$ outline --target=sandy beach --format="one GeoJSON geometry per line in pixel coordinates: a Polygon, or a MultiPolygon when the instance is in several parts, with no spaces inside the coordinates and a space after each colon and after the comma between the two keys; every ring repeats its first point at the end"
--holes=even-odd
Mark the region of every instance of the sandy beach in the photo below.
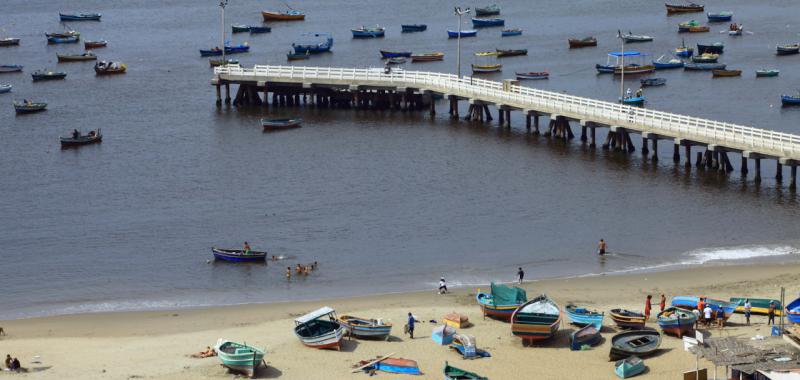
{"type": "MultiPolygon", "coordinates": [[[[214,343],[221,336],[267,349],[267,367],[259,371],[258,378],[307,379],[359,379],[367,375],[350,373],[351,366],[360,360],[388,354],[417,361],[424,375],[414,378],[439,379],[444,361],[493,379],[556,379],[570,378],[613,379],[613,363],[608,361],[610,339],[615,330],[608,317],[605,322],[603,343],[588,351],[568,351],[569,333],[576,328],[564,322],[555,339],[533,347],[523,347],[520,340],[511,335],[509,324],[484,318],[474,300],[475,288],[463,288],[440,296],[434,291],[306,302],[238,306],[188,310],[71,315],[0,322],[8,335],[0,337],[0,354],[16,356],[30,372],[23,374],[0,373],[3,378],[21,377],[35,379],[120,379],[143,378],[166,379],[208,379],[232,377],[216,358],[194,359],[187,356],[214,343]],[[324,305],[334,307],[338,313],[388,319],[395,324],[390,341],[345,340],[342,351],[317,350],[304,347],[292,333],[293,318],[324,305]],[[490,352],[493,357],[467,361],[446,347],[437,346],[430,338],[431,318],[440,322],[442,316],[452,310],[468,315],[474,326],[460,331],[477,337],[478,347],[490,352]],[[402,334],[405,315],[410,311],[425,322],[418,325],[416,339],[412,340],[402,334]],[[30,363],[38,355],[41,363],[30,363]]],[[[534,281],[523,284],[530,296],[545,292],[562,305],[573,302],[603,310],[619,307],[641,310],[646,295],[700,295],[716,297],[743,296],[778,298],[781,285],[787,288],[787,298],[792,299],[800,290],[800,264],[770,264],[705,267],[663,272],[534,281]]],[[[645,360],[648,369],[642,379],[675,379],[695,365],[693,356],[683,350],[681,341],[673,337],[664,337],[662,354],[645,360]]],[[[754,316],[752,326],[745,326],[743,315],[734,315],[724,329],[710,328],[711,336],[749,337],[769,334],[765,316],[754,316]]],[[[380,378],[409,378],[413,376],[378,373],[380,378]]],[[[658,327],[651,318],[649,326],[658,327]]]]}

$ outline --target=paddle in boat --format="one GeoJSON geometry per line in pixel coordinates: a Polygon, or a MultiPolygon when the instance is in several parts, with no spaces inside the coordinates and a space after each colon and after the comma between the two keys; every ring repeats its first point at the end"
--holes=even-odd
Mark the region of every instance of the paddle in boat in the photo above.
{"type": "Polygon", "coordinates": [[[287,60],[290,61],[304,60],[309,59],[311,55],[309,51],[307,51],[304,53],[296,53],[292,50],[290,50],[287,54],[287,60]]]}
{"type": "Polygon", "coordinates": [[[704,12],[704,5],[697,4],[693,3],[683,4],[673,4],[665,3],[666,8],[667,10],[667,14],[685,13],[704,12]]]}
{"type": "Polygon", "coordinates": [[[10,64],[6,64],[4,65],[0,65],[0,73],[2,73],[21,72],[24,66],[20,65],[10,64]]]}
{"type": "Polygon", "coordinates": [[[385,28],[377,25],[373,27],[368,27],[362,26],[356,29],[351,29],[352,35],[354,39],[379,38],[384,37],[385,33],[385,28]]]}
{"type": "Polygon", "coordinates": [[[756,75],[756,77],[776,77],[779,75],[780,71],[776,69],[759,69],[755,71],[756,75]]]}
{"type": "Polygon", "coordinates": [[[38,112],[45,111],[48,103],[40,102],[33,102],[26,100],[21,101],[23,102],[14,101],[13,105],[17,114],[21,114],[34,113],[38,112]]]}
{"type": "Polygon", "coordinates": [[[580,48],[584,47],[597,46],[597,39],[592,36],[588,36],[581,39],[575,38],[568,38],[569,48],[580,48]]]}
{"type": "Polygon", "coordinates": [[[12,92],[11,91],[13,87],[13,86],[9,84],[0,84],[0,94],[12,92]]]}
{"type": "Polygon", "coordinates": [[[428,25],[424,24],[403,24],[401,25],[402,33],[404,33],[421,32],[426,30],[428,25]]]}
{"type": "Polygon", "coordinates": [[[517,28],[514,28],[510,29],[503,29],[501,32],[501,37],[519,36],[523,33],[522,29],[517,28]]]}
{"type": "Polygon", "coordinates": [[[452,30],[447,30],[448,36],[449,39],[458,38],[460,33],[461,38],[471,37],[475,37],[476,36],[478,31],[474,29],[470,30],[462,30],[458,31],[452,30]]]}
{"type": "Polygon", "coordinates": [[[321,53],[330,51],[334,42],[333,37],[330,33],[306,33],[301,36],[301,40],[292,44],[294,51],[299,54],[309,52],[307,53],[314,54],[321,53]]]}
{"type": "Polygon", "coordinates": [[[528,51],[527,49],[496,49],[496,55],[498,58],[505,57],[516,56],[527,55],[528,51]]]}
{"type": "Polygon", "coordinates": [[[726,22],[731,21],[733,16],[733,12],[729,11],[720,11],[722,12],[713,13],[709,12],[707,13],[707,17],[709,22],[726,22]]]}
{"type": "Polygon", "coordinates": [[[226,58],[224,61],[220,58],[212,58],[208,60],[211,67],[215,67],[232,64],[233,65],[237,65],[239,64],[239,60],[232,58],[226,58]]]}
{"type": "Polygon", "coordinates": [[[690,311],[674,307],[669,307],[658,314],[657,322],[659,326],[665,334],[675,335],[680,338],[687,333],[693,331],[697,317],[690,311]]]}
{"type": "Polygon", "coordinates": [[[100,143],[102,140],[102,134],[99,128],[97,131],[91,131],[84,135],[79,132],[80,131],[75,130],[68,136],[64,136],[60,137],[60,143],[62,148],[68,147],[72,147],[97,143],[100,143]]]}
{"type": "Polygon", "coordinates": [[[658,60],[652,61],[653,67],[654,65],[655,70],[659,70],[672,69],[681,68],[684,66],[684,62],[682,60],[675,58],[670,59],[665,62],[663,54],[658,60]]]}
{"type": "Polygon", "coordinates": [[[690,21],[679,23],[678,28],[678,33],[684,33],[688,32],[690,33],[709,32],[710,28],[706,25],[702,25],[695,20],[690,20],[690,21]]]}
{"type": "Polygon", "coordinates": [[[742,302],[737,307],[734,312],[742,314],[744,313],[744,304],[745,300],[749,300],[751,305],[751,313],[759,315],[767,315],[769,310],[769,305],[771,301],[776,305],[775,314],[776,316],[780,316],[782,307],[780,301],[775,299],[753,298],[737,297],[733,297],[728,300],[731,302],[742,302]]]}
{"type": "Polygon", "coordinates": [[[18,46],[20,42],[20,39],[18,38],[4,37],[6,38],[0,38],[0,47],[14,46],[18,46]]]}
{"type": "Polygon", "coordinates": [[[624,309],[611,309],[609,314],[611,318],[616,324],[619,328],[640,329],[645,326],[645,318],[644,314],[624,309]]]}
{"type": "Polygon", "coordinates": [[[95,48],[101,48],[106,47],[108,42],[106,40],[90,41],[88,41],[88,40],[84,42],[84,46],[86,49],[95,48]]]}
{"type": "Polygon", "coordinates": [[[517,72],[515,73],[516,77],[516,79],[521,80],[540,80],[549,79],[549,72],[544,71],[542,72],[529,72],[525,73],[521,72],[517,72]]]}
{"type": "Polygon", "coordinates": [[[452,366],[446,361],[444,367],[443,371],[445,380],[488,380],[488,378],[479,375],[475,373],[460,369],[456,367],[452,366]]]}
{"type": "Polygon", "coordinates": [[[712,71],[712,77],[737,77],[741,76],[742,70],[717,69],[716,69],[712,71]]]}
{"type": "Polygon", "coordinates": [[[211,249],[215,260],[233,262],[264,262],[266,258],[267,252],[265,251],[249,251],[245,252],[244,250],[236,249],[227,249],[212,247],[211,249]]]}
{"type": "Polygon", "coordinates": [[[63,54],[57,54],[57,62],[71,62],[88,61],[97,60],[97,56],[93,53],[90,50],[82,54],[73,55],[63,54]]]}
{"type": "Polygon", "coordinates": [[[635,35],[630,32],[630,31],[626,34],[622,34],[621,37],[626,43],[632,43],[649,42],[653,41],[653,37],[645,35],[635,35]]]}
{"type": "Polygon", "coordinates": [[[492,4],[484,7],[476,7],[475,10],[475,14],[478,16],[490,16],[499,15],[501,10],[498,4],[492,4]]]}
{"type": "Polygon", "coordinates": [[[594,324],[587,324],[587,325],[578,330],[577,330],[570,335],[570,349],[574,351],[581,350],[583,346],[593,346],[600,342],[601,338],[600,330],[594,324]]]}
{"type": "Polygon", "coordinates": [[[718,70],[725,69],[727,65],[720,63],[686,63],[684,66],[684,70],[689,71],[706,71],[718,69],[718,70]]]}
{"type": "Polygon", "coordinates": [[[302,123],[302,119],[298,118],[290,118],[286,119],[261,119],[261,123],[262,127],[265,132],[292,129],[300,128],[302,123]]]}
{"type": "Polygon", "coordinates": [[[298,10],[291,9],[286,11],[262,11],[262,16],[264,21],[299,21],[305,19],[305,13],[298,10]]]}
{"type": "Polygon", "coordinates": [[[407,57],[411,57],[412,53],[413,52],[407,51],[392,51],[380,50],[381,57],[384,58],[388,58],[407,57]]]}
{"type": "Polygon", "coordinates": [[[59,15],[61,21],[100,21],[102,15],[99,13],[88,13],[68,14],[60,13],[59,15]]]}
{"type": "Polygon", "coordinates": [[[258,368],[262,363],[265,353],[263,349],[259,349],[245,344],[223,339],[219,339],[214,348],[223,366],[234,372],[243,374],[248,377],[253,378],[258,368]]]}
{"type": "Polygon", "coordinates": [[[392,324],[384,322],[382,319],[372,319],[346,315],[342,315],[337,318],[338,322],[346,328],[349,335],[358,338],[365,338],[387,340],[392,328],[392,324]]]}
{"type": "Polygon", "coordinates": [[[501,284],[490,283],[490,293],[477,292],[476,299],[482,310],[484,317],[489,317],[500,320],[509,321],[515,310],[527,302],[527,296],[525,290],[517,287],[511,287],[501,284]]]}
{"type": "Polygon", "coordinates": [[[797,92],[797,93],[793,95],[789,95],[785,94],[781,95],[781,101],[783,106],[800,106],[800,91],[797,92]]]}
{"type": "Polygon", "coordinates": [[[473,27],[478,28],[485,27],[504,26],[505,24],[504,19],[496,18],[472,18],[473,27]]]}
{"type": "Polygon", "coordinates": [[[719,54],[709,53],[705,53],[691,57],[691,61],[695,63],[717,63],[717,62],[719,58],[719,54]]]}
{"type": "MultiPolygon", "coordinates": [[[[790,323],[795,324],[800,324],[800,298],[798,298],[788,304],[786,308],[787,318],[790,323]]],[[[775,308],[778,309],[780,308],[775,308]]]]}
{"type": "Polygon", "coordinates": [[[644,79],[640,79],[640,85],[643,87],[655,87],[665,85],[667,80],[664,78],[642,78],[644,79]]]}
{"type": "Polygon", "coordinates": [[[38,70],[32,73],[32,77],[33,81],[57,80],[62,80],[67,76],[67,72],[58,72],[46,70],[38,70]]]}
{"type": "Polygon", "coordinates": [[[594,310],[589,309],[571,304],[565,306],[565,311],[571,322],[573,324],[580,326],[593,325],[597,330],[601,330],[604,316],[604,313],[594,310]]]}
{"type": "Polygon", "coordinates": [[[511,326],[512,334],[522,339],[524,344],[529,344],[533,342],[549,339],[558,331],[561,320],[560,309],[557,304],[546,295],[543,294],[525,303],[512,313],[511,320],[511,326]]]}
{"type": "Polygon", "coordinates": [[[126,72],[127,68],[126,64],[117,62],[100,61],[95,64],[94,69],[97,76],[108,75],[122,74],[126,72]]]}
{"type": "Polygon", "coordinates": [[[438,61],[442,61],[444,58],[444,53],[440,52],[435,52],[431,53],[411,54],[411,62],[421,62],[438,61]]]}
{"type": "Polygon", "coordinates": [[[796,43],[794,44],[789,44],[777,45],[776,49],[777,51],[777,55],[792,55],[800,53],[800,44],[796,43]]]}
{"type": "Polygon", "coordinates": [[[632,356],[646,357],[655,354],[658,350],[660,346],[662,338],[660,333],[654,330],[633,330],[616,334],[612,337],[609,357],[612,361],[626,358],[632,356]]]}
{"type": "Polygon", "coordinates": [[[724,50],[724,44],[720,42],[716,42],[709,44],[703,44],[697,43],[697,54],[711,53],[716,54],[722,54],[724,50]]]}
{"type": "Polygon", "coordinates": [[[336,319],[335,311],[331,308],[326,306],[294,320],[296,325],[294,329],[295,334],[301,341],[306,346],[319,349],[334,348],[340,350],[341,341],[346,331],[345,327],[340,324],[336,319]]]}
{"type": "Polygon", "coordinates": [[[239,24],[241,25],[233,25],[231,26],[232,30],[232,33],[243,33],[250,32],[250,28],[252,28],[248,25],[243,25],[239,24]]]}
{"type": "Polygon", "coordinates": [[[249,30],[250,35],[251,34],[260,34],[267,33],[271,32],[271,27],[267,26],[251,26],[249,30]]]}
{"type": "Polygon", "coordinates": [[[623,379],[632,377],[640,374],[644,372],[645,368],[644,361],[640,358],[636,356],[631,356],[624,359],[618,360],[615,364],[615,372],[617,376],[623,379]]]}

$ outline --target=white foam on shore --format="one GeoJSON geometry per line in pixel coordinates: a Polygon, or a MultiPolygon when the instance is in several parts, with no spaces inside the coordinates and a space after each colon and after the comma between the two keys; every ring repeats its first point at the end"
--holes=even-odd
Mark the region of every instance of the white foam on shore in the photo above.
{"type": "Polygon", "coordinates": [[[759,258],[789,255],[795,255],[800,253],[800,249],[791,246],[782,245],[778,246],[747,246],[701,249],[688,252],[685,255],[689,257],[685,264],[693,265],[704,264],[711,261],[726,261],[755,259],[759,258]]]}

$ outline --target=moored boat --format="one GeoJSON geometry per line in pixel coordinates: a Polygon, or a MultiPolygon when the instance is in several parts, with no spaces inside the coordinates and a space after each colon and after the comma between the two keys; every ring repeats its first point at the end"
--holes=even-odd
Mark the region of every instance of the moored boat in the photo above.
{"type": "Polygon", "coordinates": [[[527,302],[527,296],[525,290],[517,287],[510,287],[505,285],[490,283],[490,293],[477,292],[476,299],[482,310],[484,317],[488,316],[495,319],[509,321],[515,310],[527,302]]]}
{"type": "Polygon", "coordinates": [[[732,20],[733,14],[731,11],[721,11],[723,12],[711,13],[712,12],[707,13],[707,17],[709,22],[727,22],[732,20]]]}
{"type": "Polygon", "coordinates": [[[292,44],[295,53],[307,53],[314,54],[326,52],[331,50],[334,41],[332,35],[329,33],[307,33],[302,35],[302,40],[292,44]]]}
{"type": "Polygon", "coordinates": [[[611,340],[611,347],[609,355],[610,360],[617,360],[626,358],[631,356],[646,357],[655,354],[658,350],[660,346],[662,338],[660,333],[654,330],[634,330],[619,333],[613,336],[611,340]]]}
{"type": "Polygon", "coordinates": [[[379,50],[382,57],[383,58],[388,58],[407,57],[411,57],[412,53],[413,52],[407,51],[395,51],[379,50]]]}
{"type": "Polygon", "coordinates": [[[499,15],[501,11],[501,8],[496,4],[492,4],[484,7],[476,7],[475,10],[475,14],[478,16],[488,16],[499,15]]]}
{"type": "Polygon", "coordinates": [[[708,53],[705,53],[691,57],[691,61],[695,63],[717,63],[719,58],[719,54],[708,53]]]}
{"type": "Polygon", "coordinates": [[[305,13],[301,11],[291,9],[286,11],[262,11],[262,16],[264,21],[299,21],[305,19],[305,13]]]}
{"type": "Polygon", "coordinates": [[[46,38],[47,37],[58,37],[62,38],[69,37],[80,37],[81,33],[77,31],[68,29],[63,32],[59,32],[45,33],[46,38]]]}
{"type": "Polygon", "coordinates": [[[673,58],[667,61],[663,61],[663,56],[658,59],[659,60],[652,61],[655,70],[660,70],[671,69],[682,68],[685,63],[679,59],[673,58]]]}
{"type": "Polygon", "coordinates": [[[742,70],[717,69],[713,69],[715,70],[712,70],[712,77],[736,77],[741,76],[742,70]]]}
{"type": "Polygon", "coordinates": [[[560,309],[557,304],[546,295],[542,294],[529,301],[522,305],[512,313],[511,320],[511,326],[512,334],[522,339],[524,343],[530,343],[551,338],[557,331],[561,322],[560,309]]]}
{"type": "Polygon", "coordinates": [[[100,13],[88,13],[68,14],[60,13],[59,15],[61,21],[100,21],[102,16],[100,13]]]}
{"type": "Polygon", "coordinates": [[[227,249],[212,247],[211,249],[215,260],[234,262],[264,262],[267,254],[267,251],[251,251],[245,252],[244,250],[236,249],[227,249]]]}
{"type": "Polygon", "coordinates": [[[729,25],[728,35],[731,36],[741,36],[743,33],[743,25],[734,23],[733,23],[729,25]]]}
{"type": "Polygon", "coordinates": [[[796,43],[794,44],[789,44],[777,45],[776,49],[777,51],[777,55],[791,55],[800,53],[800,44],[796,43]]]}
{"type": "Polygon", "coordinates": [[[568,38],[569,48],[579,48],[593,46],[597,46],[597,39],[592,36],[588,36],[581,39],[573,38],[568,38]]]}
{"type": "Polygon", "coordinates": [[[690,47],[686,47],[685,42],[686,41],[682,40],[682,45],[674,50],[674,52],[675,56],[683,58],[690,57],[694,54],[694,49],[690,47]]]}
{"type": "Polygon", "coordinates": [[[498,18],[472,18],[473,27],[478,28],[484,27],[505,26],[505,20],[498,18]]]}
{"type": "Polygon", "coordinates": [[[644,314],[624,309],[612,309],[609,313],[611,319],[615,322],[618,327],[625,328],[634,328],[639,329],[645,327],[645,318],[644,314]]]}
{"type": "Polygon", "coordinates": [[[356,29],[351,29],[352,34],[353,38],[357,39],[370,38],[377,38],[384,37],[385,33],[385,28],[377,25],[373,27],[368,27],[362,26],[356,29]]]}
{"type": "Polygon", "coordinates": [[[711,31],[709,27],[705,25],[701,25],[700,23],[695,20],[690,20],[690,21],[679,23],[678,28],[678,33],[684,33],[688,32],[690,33],[707,32],[711,31]]]}
{"type": "Polygon", "coordinates": [[[291,129],[300,128],[302,123],[302,119],[298,118],[290,118],[286,119],[261,119],[261,122],[264,132],[273,131],[291,129]]]}
{"type": "Polygon", "coordinates": [[[231,25],[232,33],[243,33],[250,32],[250,26],[248,25],[238,24],[240,25],[231,25]]]}
{"type": "Polygon", "coordinates": [[[595,67],[599,74],[613,74],[615,70],[615,66],[606,64],[607,65],[596,64],[595,67]]]}
{"type": "Polygon", "coordinates": [[[125,73],[127,69],[127,65],[123,63],[115,62],[100,61],[95,64],[94,68],[96,75],[108,75],[121,74],[125,73]]]}
{"type": "Polygon", "coordinates": [[[694,330],[694,325],[697,318],[692,312],[682,309],[674,307],[669,307],[658,314],[657,323],[664,333],[677,336],[677,337],[682,338],[685,334],[694,330]]]}
{"type": "Polygon", "coordinates": [[[40,102],[33,102],[25,100],[21,102],[15,101],[14,100],[13,104],[16,113],[19,114],[33,113],[38,112],[45,111],[48,103],[40,102]]]}
{"type": "Polygon", "coordinates": [[[450,30],[447,31],[448,34],[448,38],[458,38],[460,34],[461,39],[462,38],[469,37],[475,37],[477,34],[477,30],[473,29],[471,30],[462,30],[458,31],[450,30]]]}
{"type": "Polygon", "coordinates": [[[265,354],[263,349],[259,349],[245,344],[223,339],[219,339],[214,348],[223,366],[234,372],[241,373],[248,377],[253,378],[257,369],[261,364],[265,354]]]}
{"type": "Polygon", "coordinates": [[[4,93],[8,93],[12,91],[13,85],[7,84],[0,84],[0,94],[4,93]]]}
{"type": "Polygon", "coordinates": [[[91,51],[87,51],[82,54],[73,55],[63,54],[57,54],[57,62],[71,62],[88,61],[97,60],[97,56],[93,53],[91,51]]]}
{"type": "Polygon", "coordinates": [[[621,99],[621,103],[626,104],[624,105],[638,106],[642,106],[646,102],[646,98],[643,96],[627,96],[621,99]]]}
{"type": "Polygon", "coordinates": [[[800,105],[800,90],[797,94],[793,95],[789,95],[785,94],[781,95],[781,101],[783,106],[796,106],[800,105]]]}
{"type": "Polygon", "coordinates": [[[685,4],[673,4],[665,3],[666,8],[668,14],[682,13],[686,13],[703,12],[704,10],[704,5],[697,4],[693,3],[685,4]]]}
{"type": "Polygon", "coordinates": [[[301,341],[306,346],[319,349],[332,348],[340,349],[341,340],[346,330],[336,319],[335,311],[331,308],[326,306],[317,310],[295,319],[295,326],[294,330],[295,334],[301,341]]]}
{"type": "Polygon", "coordinates": [[[581,350],[583,346],[594,346],[600,341],[601,337],[600,330],[595,325],[591,324],[587,324],[587,325],[578,330],[574,332],[570,335],[570,349],[574,351],[581,350]]]}
{"type": "Polygon", "coordinates": [[[88,40],[84,42],[84,46],[86,49],[93,48],[101,48],[106,47],[108,42],[104,40],[92,41],[88,41],[88,40]]]}
{"type": "Polygon", "coordinates": [[[775,299],[754,298],[734,297],[728,299],[732,302],[742,302],[737,307],[734,312],[737,313],[744,313],[744,304],[745,300],[749,300],[751,305],[751,313],[759,315],[768,315],[770,301],[776,305],[775,312],[775,316],[780,316],[782,307],[780,301],[775,299]]]}
{"type": "Polygon", "coordinates": [[[33,81],[57,80],[62,80],[67,76],[67,72],[60,72],[45,70],[37,70],[31,74],[33,81]]]}
{"type": "Polygon", "coordinates": [[[602,329],[602,324],[604,317],[604,313],[595,310],[591,310],[586,308],[577,306],[573,304],[568,304],[564,309],[572,324],[580,326],[593,325],[598,330],[602,329]]]}
{"type": "Polygon", "coordinates": [[[390,58],[386,60],[386,64],[393,65],[397,65],[406,63],[406,58],[400,57],[398,58],[390,58]]]}
{"type": "Polygon", "coordinates": [[[296,52],[290,50],[287,54],[287,60],[289,61],[293,61],[309,59],[310,57],[310,53],[311,52],[307,51],[304,53],[294,53],[296,52]]]}
{"type": "Polygon", "coordinates": [[[640,79],[640,85],[643,87],[653,87],[665,85],[667,80],[664,78],[642,78],[644,79],[640,79]]]}
{"type": "Polygon", "coordinates": [[[527,55],[528,51],[527,49],[496,49],[496,53],[497,57],[505,57],[516,56],[527,55]]]}
{"type": "Polygon", "coordinates": [[[501,32],[501,37],[519,36],[523,33],[522,29],[517,28],[514,28],[510,29],[503,29],[501,32]]]}
{"type": "Polygon", "coordinates": [[[644,372],[645,368],[644,361],[640,358],[636,356],[632,356],[627,358],[619,360],[615,364],[615,372],[617,376],[623,379],[628,378],[635,376],[644,372]]]}
{"type": "Polygon", "coordinates": [[[726,68],[726,64],[718,63],[686,63],[684,66],[684,70],[691,71],[702,71],[717,70],[721,70],[726,68]]]}
{"type": "Polygon", "coordinates": [[[10,64],[3,64],[5,65],[0,65],[0,73],[2,73],[21,72],[23,68],[23,66],[22,65],[10,64]]]}
{"type": "MultiPolygon", "coordinates": [[[[743,300],[731,301],[727,301],[705,297],[703,297],[705,303],[709,305],[714,313],[719,317],[719,313],[721,309],[723,319],[726,320],[733,314],[738,306],[743,305],[744,301],[743,300]]],[[[679,308],[691,310],[696,309],[700,301],[700,297],[696,296],[674,296],[671,301],[671,305],[679,308]]]]}
{"type": "Polygon", "coordinates": [[[780,71],[776,69],[759,69],[754,73],[756,73],[756,77],[775,77],[779,75],[780,71]]]}
{"type": "Polygon", "coordinates": [[[549,72],[544,71],[542,72],[516,72],[515,74],[517,79],[520,80],[538,80],[549,79],[549,72]]]}
{"type": "Polygon", "coordinates": [[[341,315],[337,319],[347,330],[349,335],[354,337],[361,338],[388,339],[390,333],[392,328],[392,324],[385,322],[381,319],[372,319],[346,315],[341,315]]]}
{"type": "Polygon", "coordinates": [[[709,44],[703,44],[697,43],[697,54],[711,53],[716,54],[722,54],[724,50],[724,44],[720,42],[716,42],[709,44]]]}
{"type": "Polygon", "coordinates": [[[426,30],[428,25],[424,24],[403,24],[402,23],[401,28],[402,33],[421,32],[426,30]]]}
{"type": "Polygon", "coordinates": [[[102,134],[99,128],[97,131],[91,131],[84,135],[76,130],[69,136],[64,136],[60,137],[60,143],[62,147],[70,147],[93,144],[98,143],[102,141],[102,134]]]}
{"type": "Polygon", "coordinates": [[[271,27],[267,26],[251,26],[249,30],[250,35],[251,34],[260,34],[267,33],[271,32],[271,27]]]}
{"type": "Polygon", "coordinates": [[[224,47],[225,51],[225,54],[233,54],[244,53],[248,52],[250,48],[248,44],[245,41],[245,43],[233,46],[226,46],[224,47]]]}
{"type": "Polygon", "coordinates": [[[480,74],[498,72],[502,71],[502,64],[471,64],[473,74],[480,74]]]}
{"type": "Polygon", "coordinates": [[[460,369],[456,367],[452,366],[446,361],[444,367],[443,371],[445,380],[488,380],[488,378],[482,376],[475,373],[460,369]]]}
{"type": "Polygon", "coordinates": [[[20,43],[20,39],[18,38],[4,37],[6,38],[0,38],[0,47],[14,46],[18,46],[20,43]]]}
{"type": "Polygon", "coordinates": [[[800,298],[798,298],[788,304],[786,308],[786,313],[788,321],[793,324],[800,324],[800,298]]]}
{"type": "Polygon", "coordinates": [[[231,58],[226,58],[224,61],[221,59],[212,58],[208,60],[211,67],[216,67],[230,64],[237,65],[239,64],[239,60],[231,58]]]}
{"type": "Polygon", "coordinates": [[[434,53],[429,53],[411,54],[411,62],[421,62],[438,61],[442,61],[444,57],[444,53],[438,52],[432,52],[434,53]]]}
{"type": "Polygon", "coordinates": [[[626,33],[628,34],[624,34],[620,37],[627,43],[633,43],[648,42],[653,41],[654,38],[652,36],[644,35],[635,35],[630,32],[626,33]]]}
{"type": "Polygon", "coordinates": [[[54,36],[50,36],[48,37],[47,38],[48,44],[62,44],[75,43],[79,42],[79,37],[77,36],[68,36],[62,37],[54,36]]]}
{"type": "Polygon", "coordinates": [[[651,73],[655,71],[655,66],[653,65],[626,64],[623,68],[615,65],[614,72],[615,75],[621,75],[624,70],[625,75],[638,75],[651,73]]]}

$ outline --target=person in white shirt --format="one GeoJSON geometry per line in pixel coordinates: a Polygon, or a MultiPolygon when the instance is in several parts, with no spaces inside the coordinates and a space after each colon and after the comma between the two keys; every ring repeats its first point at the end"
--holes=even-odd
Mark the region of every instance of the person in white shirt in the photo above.
{"type": "Polygon", "coordinates": [[[443,294],[447,293],[447,288],[446,283],[444,277],[443,277],[441,278],[440,279],[438,293],[439,294],[443,294]]]}
{"type": "Polygon", "coordinates": [[[746,299],[744,305],[744,312],[746,320],[747,325],[750,325],[750,319],[752,306],[749,300],[750,299],[746,299]]]}
{"type": "Polygon", "coordinates": [[[704,319],[705,323],[707,324],[711,322],[713,310],[712,309],[707,303],[703,311],[704,319]]]}

